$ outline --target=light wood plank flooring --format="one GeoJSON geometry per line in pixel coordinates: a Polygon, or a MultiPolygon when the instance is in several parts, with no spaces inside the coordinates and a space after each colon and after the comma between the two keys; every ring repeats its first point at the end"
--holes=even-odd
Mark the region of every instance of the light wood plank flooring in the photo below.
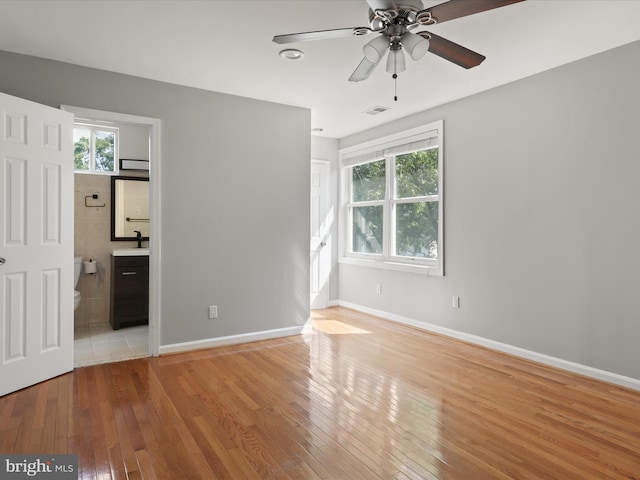
{"type": "Polygon", "coordinates": [[[336,308],[313,313],[313,331],[304,335],[216,349],[86,367],[35,386],[0,398],[0,453],[79,454],[80,479],[185,479],[445,479],[468,480],[495,479],[640,479],[640,393],[543,366],[341,308],[336,308]]]}

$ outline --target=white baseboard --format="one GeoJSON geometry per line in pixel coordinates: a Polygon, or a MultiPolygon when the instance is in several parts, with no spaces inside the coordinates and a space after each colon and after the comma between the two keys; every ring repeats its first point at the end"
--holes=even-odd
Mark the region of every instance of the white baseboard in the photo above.
{"type": "Polygon", "coordinates": [[[440,334],[509,354],[568,371],[586,376],[610,383],[640,391],[640,380],[554,357],[474,335],[405,317],[344,301],[337,301],[338,305],[399,323],[411,326],[427,331],[440,334]]]}
{"type": "Polygon", "coordinates": [[[237,344],[297,335],[303,332],[304,325],[299,326],[291,327],[227,336],[180,343],[165,345],[160,345],[160,354],[176,353],[237,344]]]}

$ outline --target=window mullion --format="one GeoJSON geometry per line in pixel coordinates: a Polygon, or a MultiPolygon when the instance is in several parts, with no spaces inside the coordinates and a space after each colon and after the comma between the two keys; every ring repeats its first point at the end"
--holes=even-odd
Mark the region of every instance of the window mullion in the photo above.
{"type": "Polygon", "coordinates": [[[349,207],[358,207],[375,206],[384,205],[386,201],[382,200],[374,200],[370,201],[366,201],[350,202],[346,205],[349,207]]]}
{"type": "Polygon", "coordinates": [[[399,199],[397,198],[393,200],[393,205],[409,203],[432,202],[438,202],[441,196],[437,195],[427,195],[429,196],[411,197],[403,198],[399,199]]]}
{"type": "Polygon", "coordinates": [[[385,208],[384,237],[384,254],[387,259],[391,258],[394,248],[395,241],[393,233],[394,232],[395,214],[392,202],[395,197],[395,157],[391,156],[386,157],[387,163],[385,208]]]}
{"type": "Polygon", "coordinates": [[[89,130],[90,132],[90,170],[91,172],[95,172],[96,168],[96,157],[95,152],[96,148],[95,129],[91,126],[89,130]]]}

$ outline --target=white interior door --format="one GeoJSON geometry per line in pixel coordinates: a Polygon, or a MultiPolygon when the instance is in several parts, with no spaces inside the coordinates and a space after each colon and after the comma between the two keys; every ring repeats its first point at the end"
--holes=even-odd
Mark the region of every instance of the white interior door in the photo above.
{"type": "Polygon", "coordinates": [[[0,396],[73,370],[73,158],[72,135],[74,116],[70,113],[0,93],[0,258],[0,313],[0,396]]]}
{"type": "Polygon", "coordinates": [[[327,308],[329,296],[329,280],[331,261],[331,227],[332,219],[330,209],[330,166],[328,162],[313,160],[311,166],[311,210],[310,214],[311,222],[311,266],[310,291],[311,309],[327,308]]]}

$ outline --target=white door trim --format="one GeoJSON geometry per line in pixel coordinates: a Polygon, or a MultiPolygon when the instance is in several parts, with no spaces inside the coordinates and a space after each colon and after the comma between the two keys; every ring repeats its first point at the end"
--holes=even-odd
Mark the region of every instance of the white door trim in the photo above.
{"type": "Polygon", "coordinates": [[[161,307],[160,299],[161,277],[161,190],[161,120],[156,118],[105,111],[66,105],[61,105],[61,109],[74,113],[76,118],[116,122],[149,127],[150,131],[150,167],[149,188],[150,202],[149,267],[149,353],[154,356],[158,356],[160,351],[161,307]]]}

